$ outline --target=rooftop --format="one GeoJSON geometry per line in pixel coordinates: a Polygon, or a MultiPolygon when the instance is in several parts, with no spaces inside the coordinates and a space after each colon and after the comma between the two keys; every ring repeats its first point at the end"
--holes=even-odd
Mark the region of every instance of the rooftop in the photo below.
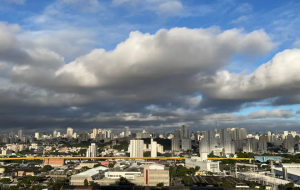
{"type": "Polygon", "coordinates": [[[93,176],[99,173],[99,171],[104,171],[108,170],[108,168],[103,166],[98,166],[100,167],[93,168],[81,173],[75,175],[82,175],[93,176]]]}

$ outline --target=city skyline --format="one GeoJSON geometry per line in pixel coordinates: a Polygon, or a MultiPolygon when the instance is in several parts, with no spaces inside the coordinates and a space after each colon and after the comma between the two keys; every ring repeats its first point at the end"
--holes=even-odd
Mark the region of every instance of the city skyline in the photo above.
{"type": "Polygon", "coordinates": [[[13,129],[33,134],[37,131],[51,133],[55,130],[65,133],[65,129],[70,127],[79,132],[96,128],[109,129],[120,133],[127,126],[134,132],[147,131],[160,133],[174,131],[184,125],[188,126],[189,131],[204,131],[215,128],[217,122],[220,129],[233,128],[244,128],[251,132],[300,131],[300,92],[298,87],[300,67],[299,63],[300,55],[299,16],[300,2],[292,0],[288,2],[276,0],[271,3],[251,2],[244,0],[214,1],[178,0],[146,1],[110,0],[106,1],[90,0],[65,0],[45,1],[23,0],[0,0],[0,132],[7,134],[13,129]]]}

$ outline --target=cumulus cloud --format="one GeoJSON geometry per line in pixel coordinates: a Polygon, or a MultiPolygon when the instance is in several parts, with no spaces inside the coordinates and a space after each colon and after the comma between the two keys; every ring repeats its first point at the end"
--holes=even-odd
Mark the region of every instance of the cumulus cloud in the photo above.
{"type": "Polygon", "coordinates": [[[296,115],[292,113],[292,110],[276,109],[274,110],[269,111],[265,110],[261,110],[257,112],[254,112],[249,114],[249,118],[254,119],[271,118],[290,118],[295,116],[296,115]]]}
{"type": "MultiPolygon", "coordinates": [[[[267,113],[261,112],[243,116],[227,113],[218,113],[219,107],[223,105],[228,108],[225,112],[241,109],[244,102],[279,96],[284,90],[286,95],[291,95],[295,91],[296,83],[290,85],[290,80],[297,80],[296,74],[289,71],[290,66],[295,72],[300,69],[295,64],[299,54],[297,49],[285,51],[277,55],[270,61],[249,75],[235,74],[222,70],[235,55],[256,56],[266,53],[271,50],[274,46],[269,36],[262,30],[257,30],[249,33],[236,29],[222,31],[216,27],[204,29],[174,28],[169,30],[163,29],[158,31],[154,34],[142,33],[138,31],[132,32],[126,40],[118,44],[115,49],[108,51],[104,49],[96,49],[67,63],[58,50],[42,40],[26,36],[25,32],[18,27],[1,23],[0,38],[6,46],[0,46],[0,96],[5,98],[0,99],[0,105],[5,107],[5,114],[12,113],[25,116],[20,118],[20,122],[32,118],[39,123],[69,124],[93,126],[100,123],[104,123],[110,127],[120,127],[127,125],[137,128],[141,126],[167,126],[172,127],[184,123],[194,126],[204,123],[208,124],[214,120],[223,121],[229,123],[251,119],[264,118],[285,118],[292,117],[292,113],[275,110],[267,113]],[[29,108],[37,114],[25,117],[26,113],[25,108],[29,108]],[[276,93],[269,96],[269,90],[276,93]],[[281,64],[288,65],[285,69],[281,64]]],[[[13,117],[6,117],[2,122],[6,122],[13,117]]]]}
{"type": "MultiPolygon", "coordinates": [[[[145,34],[138,32],[132,32],[127,40],[119,44],[114,51],[107,52],[103,49],[97,49],[86,55],[81,57],[70,63],[65,65],[55,72],[55,80],[65,80],[63,84],[55,81],[56,85],[76,85],[79,87],[111,87],[124,89],[124,87],[137,86],[147,84],[149,89],[158,87],[155,81],[161,80],[161,86],[169,86],[170,89],[178,90],[177,87],[172,85],[170,79],[174,77],[175,81],[189,82],[194,83],[203,81],[195,81],[198,75],[202,73],[212,73],[228,63],[231,57],[237,54],[257,55],[268,51],[274,46],[264,31],[255,31],[246,35],[239,30],[230,30],[222,32],[215,28],[203,29],[174,28],[170,30],[159,30],[155,35],[145,34]],[[230,43],[235,40],[235,44],[230,43]]],[[[186,85],[187,88],[192,85],[186,85]]],[[[196,86],[192,88],[200,88],[196,86]]]]}
{"type": "Polygon", "coordinates": [[[289,50],[285,50],[275,55],[273,59],[267,63],[263,64],[252,73],[248,75],[240,74],[234,74],[227,71],[222,71],[218,72],[215,79],[215,83],[207,85],[207,91],[204,92],[206,96],[215,98],[220,99],[233,99],[254,100],[265,99],[280,96],[284,96],[297,95],[299,91],[300,78],[298,73],[300,69],[300,65],[297,63],[300,58],[300,49],[291,49],[289,50]]]}

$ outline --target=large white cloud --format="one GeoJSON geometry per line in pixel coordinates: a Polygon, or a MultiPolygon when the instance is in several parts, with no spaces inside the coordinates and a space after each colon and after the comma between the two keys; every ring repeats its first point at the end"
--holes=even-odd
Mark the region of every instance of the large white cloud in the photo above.
{"type": "Polygon", "coordinates": [[[240,99],[247,100],[245,99],[255,100],[264,99],[279,96],[296,95],[300,92],[299,88],[300,82],[300,66],[299,62],[300,58],[300,49],[290,49],[279,53],[275,55],[273,59],[267,63],[262,65],[256,69],[253,73],[247,75],[241,74],[237,74],[231,73],[227,71],[222,71],[218,72],[215,78],[215,83],[208,84],[205,93],[205,95],[212,98],[221,99],[240,99]]]}
{"type": "Polygon", "coordinates": [[[174,77],[184,80],[190,79],[195,75],[199,73],[212,73],[228,63],[232,56],[239,54],[257,55],[268,51],[274,46],[265,32],[261,30],[246,34],[241,31],[235,29],[221,32],[216,28],[200,29],[175,28],[170,30],[160,30],[155,35],[145,34],[138,32],[132,32],[127,40],[117,46],[115,50],[107,52],[103,49],[98,49],[93,51],[85,56],[83,56],[64,66],[56,73],[56,77],[62,77],[66,80],[71,77],[73,82],[77,80],[78,86],[90,86],[105,87],[109,85],[129,85],[143,82],[153,79],[161,79],[162,84],[166,79],[174,77]]]}

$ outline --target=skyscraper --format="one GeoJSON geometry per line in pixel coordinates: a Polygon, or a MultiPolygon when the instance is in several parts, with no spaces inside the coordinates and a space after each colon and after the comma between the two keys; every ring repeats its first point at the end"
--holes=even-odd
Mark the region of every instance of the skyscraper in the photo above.
{"type": "Polygon", "coordinates": [[[73,129],[69,127],[67,129],[67,133],[66,137],[70,139],[71,137],[72,139],[73,133],[73,129]]]}
{"type": "Polygon", "coordinates": [[[23,130],[19,130],[18,133],[18,138],[21,140],[23,136],[23,130]]]}
{"type": "Polygon", "coordinates": [[[152,140],[154,139],[152,137],[151,140],[151,157],[157,157],[157,142],[152,140]]]}
{"type": "Polygon", "coordinates": [[[125,127],[124,128],[124,137],[128,137],[129,135],[129,127],[127,126],[125,127]]]}
{"type": "Polygon", "coordinates": [[[245,128],[233,128],[231,129],[232,139],[235,140],[242,140],[247,138],[247,132],[245,128]]]}
{"type": "Polygon", "coordinates": [[[172,151],[179,151],[180,149],[180,139],[176,137],[174,137],[174,139],[173,137],[171,141],[172,151]]]}
{"type": "Polygon", "coordinates": [[[38,140],[40,137],[39,138],[39,133],[37,131],[35,134],[35,138],[38,140]]]}
{"type": "Polygon", "coordinates": [[[92,137],[93,138],[95,139],[98,133],[98,131],[95,127],[93,130],[92,137]]]}
{"type": "Polygon", "coordinates": [[[179,140],[181,138],[180,131],[180,129],[176,129],[178,130],[175,130],[174,137],[178,138],[179,140]]]}
{"type": "Polygon", "coordinates": [[[130,157],[143,157],[143,156],[144,140],[130,140],[129,148],[128,149],[130,153],[130,157]]]}
{"type": "Polygon", "coordinates": [[[86,157],[97,157],[97,145],[95,143],[91,143],[91,144],[87,150],[86,155],[86,157]]]}
{"type": "Polygon", "coordinates": [[[184,137],[181,141],[181,149],[185,151],[192,149],[191,148],[191,139],[185,138],[184,137]]]}
{"type": "Polygon", "coordinates": [[[53,134],[53,138],[57,138],[57,130],[54,130],[53,134]]]}
{"type": "Polygon", "coordinates": [[[231,132],[230,128],[226,128],[228,129],[221,129],[220,134],[220,145],[224,150],[224,154],[228,154],[236,152],[234,151],[236,150],[232,150],[232,143],[233,145],[232,139],[231,132]]]}
{"type": "Polygon", "coordinates": [[[216,132],[208,130],[210,131],[205,131],[201,134],[203,134],[203,137],[199,143],[199,150],[200,154],[202,153],[206,153],[210,154],[212,152],[216,145],[215,133],[216,132]]]}
{"type": "Polygon", "coordinates": [[[183,126],[182,124],[180,133],[181,135],[181,140],[184,139],[188,138],[189,134],[188,136],[188,131],[186,126],[184,124],[183,126]]]}

